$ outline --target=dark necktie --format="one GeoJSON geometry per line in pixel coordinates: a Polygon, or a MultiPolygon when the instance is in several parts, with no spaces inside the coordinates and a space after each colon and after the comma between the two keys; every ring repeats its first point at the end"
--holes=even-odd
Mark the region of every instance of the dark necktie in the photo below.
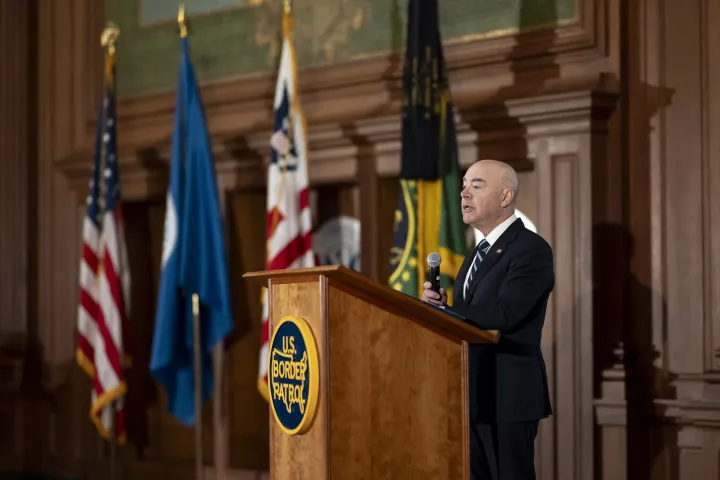
{"type": "Polygon", "coordinates": [[[472,280],[484,258],[488,252],[490,247],[489,242],[485,239],[483,239],[476,248],[476,252],[471,266],[468,271],[467,280],[463,294],[464,300],[467,296],[472,280]]]}

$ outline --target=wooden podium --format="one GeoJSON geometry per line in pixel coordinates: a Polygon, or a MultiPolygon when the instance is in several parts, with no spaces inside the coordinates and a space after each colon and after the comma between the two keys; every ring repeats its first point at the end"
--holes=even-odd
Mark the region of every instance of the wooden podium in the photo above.
{"type": "MultiPolygon", "coordinates": [[[[497,342],[498,332],[483,331],[347,268],[334,266],[248,273],[244,277],[261,281],[269,288],[270,366],[271,399],[270,432],[270,478],[276,480],[332,480],[469,479],[469,459],[467,363],[468,343],[497,342]],[[307,354],[283,354],[280,347],[290,345],[292,341],[273,338],[279,323],[297,330],[296,326],[283,324],[286,317],[301,318],[312,333],[318,367],[312,367],[312,349],[308,345],[307,354]],[[312,395],[313,381],[317,391],[315,412],[307,411],[309,418],[304,433],[291,434],[280,422],[278,415],[301,415],[297,397],[303,388],[312,395]],[[307,367],[300,362],[306,357],[310,359],[307,367]]],[[[312,401],[303,406],[309,411],[312,401]]],[[[293,343],[303,342],[298,336],[293,343]]]]}

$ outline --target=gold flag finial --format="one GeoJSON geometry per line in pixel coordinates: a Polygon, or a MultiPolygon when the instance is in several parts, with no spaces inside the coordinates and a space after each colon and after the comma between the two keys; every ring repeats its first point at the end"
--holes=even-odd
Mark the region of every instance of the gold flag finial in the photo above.
{"type": "Polygon", "coordinates": [[[291,0],[283,0],[284,4],[284,12],[286,15],[290,15],[292,10],[292,4],[291,0]]]}
{"type": "Polygon", "coordinates": [[[178,14],[178,19],[177,19],[180,31],[180,37],[184,39],[187,35],[187,27],[185,19],[185,8],[184,4],[180,4],[178,14]]]}
{"type": "Polygon", "coordinates": [[[118,26],[112,22],[108,22],[108,23],[101,36],[101,43],[102,47],[107,48],[109,53],[114,56],[115,50],[115,43],[119,37],[120,31],[118,26]]]}

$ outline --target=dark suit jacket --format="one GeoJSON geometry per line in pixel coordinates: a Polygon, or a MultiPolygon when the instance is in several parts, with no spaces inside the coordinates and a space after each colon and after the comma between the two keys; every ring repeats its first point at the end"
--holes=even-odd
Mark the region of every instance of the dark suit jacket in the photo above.
{"type": "Polygon", "coordinates": [[[469,350],[469,372],[470,418],[472,422],[501,423],[538,420],[552,414],[545,363],[540,348],[541,336],[549,297],[554,285],[553,251],[546,241],[525,227],[521,219],[516,219],[492,246],[485,257],[470,285],[467,300],[462,293],[466,274],[475,254],[474,249],[467,255],[455,282],[453,305],[451,309],[467,318],[469,322],[483,329],[500,331],[501,337],[498,344],[484,345],[470,345],[469,350]]]}

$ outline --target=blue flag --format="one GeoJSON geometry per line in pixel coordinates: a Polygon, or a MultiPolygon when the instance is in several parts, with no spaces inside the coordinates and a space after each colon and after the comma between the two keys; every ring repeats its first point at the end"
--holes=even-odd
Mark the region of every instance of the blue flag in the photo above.
{"type": "Polygon", "coordinates": [[[223,340],[232,329],[232,321],[223,229],[212,157],[200,95],[189,56],[187,38],[181,38],[182,46],[172,145],[170,183],[167,198],[161,276],[150,367],[153,376],[167,391],[169,412],[189,427],[195,423],[193,352],[193,327],[192,294],[199,295],[202,357],[202,393],[203,403],[213,392],[212,349],[216,343],[223,340]]]}

